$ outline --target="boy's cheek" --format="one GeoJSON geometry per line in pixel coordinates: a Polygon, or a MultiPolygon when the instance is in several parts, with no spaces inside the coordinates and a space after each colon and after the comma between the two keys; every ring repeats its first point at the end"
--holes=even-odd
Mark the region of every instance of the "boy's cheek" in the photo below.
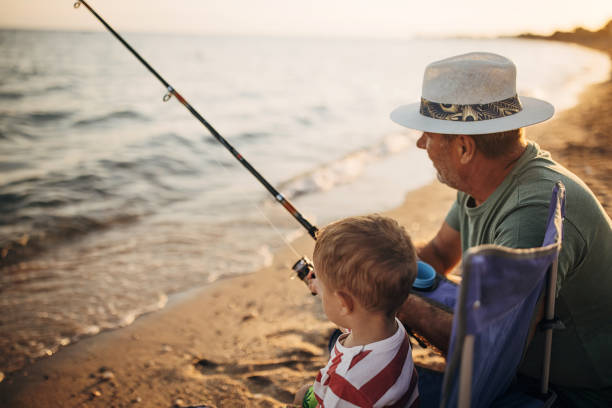
{"type": "Polygon", "coordinates": [[[319,280],[315,278],[310,281],[310,285],[309,285],[314,292],[320,295],[322,295],[322,289],[319,283],[319,280]]]}

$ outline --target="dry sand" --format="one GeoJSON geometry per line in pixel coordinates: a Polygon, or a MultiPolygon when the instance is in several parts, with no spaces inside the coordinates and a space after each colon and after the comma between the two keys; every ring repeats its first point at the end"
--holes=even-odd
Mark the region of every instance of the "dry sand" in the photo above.
{"type": "MultiPolygon", "coordinates": [[[[0,384],[0,407],[167,407],[203,404],[216,407],[283,407],[292,401],[294,392],[303,384],[312,381],[318,369],[326,363],[326,338],[334,327],[325,318],[317,298],[310,296],[302,282],[290,278],[290,267],[298,258],[290,249],[276,254],[272,265],[253,274],[226,280],[175,298],[164,310],[140,318],[131,326],[101,334],[65,348],[52,357],[40,360],[25,369],[7,376],[0,384]]],[[[612,208],[612,163],[609,159],[612,146],[612,81],[590,87],[584,94],[578,107],[557,115],[551,122],[528,128],[528,136],[553,153],[553,157],[580,176],[593,190],[610,215],[612,208]]],[[[400,221],[418,242],[430,238],[437,229],[455,195],[454,191],[436,182],[408,194],[403,205],[386,213],[400,221]]],[[[414,347],[415,361],[441,369],[443,360],[431,352],[414,347]]],[[[293,244],[299,254],[311,255],[314,241],[305,236],[293,244]]]]}

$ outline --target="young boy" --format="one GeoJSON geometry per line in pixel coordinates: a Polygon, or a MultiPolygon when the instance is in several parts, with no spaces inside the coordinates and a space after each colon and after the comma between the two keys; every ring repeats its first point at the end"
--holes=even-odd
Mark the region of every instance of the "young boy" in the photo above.
{"type": "Polygon", "coordinates": [[[404,328],[395,315],[409,293],[417,272],[415,249],[405,230],[394,220],[376,215],[352,217],[331,224],[319,231],[313,256],[316,279],[313,286],[321,297],[324,310],[329,320],[349,331],[340,336],[332,350],[328,363],[319,373],[312,387],[304,386],[296,395],[295,403],[307,407],[409,407],[418,406],[417,374],[412,360],[410,343],[404,328]]]}

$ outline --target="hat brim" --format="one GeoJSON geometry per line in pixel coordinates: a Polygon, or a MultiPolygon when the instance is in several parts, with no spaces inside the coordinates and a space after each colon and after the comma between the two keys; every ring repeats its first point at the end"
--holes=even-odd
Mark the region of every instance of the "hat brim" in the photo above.
{"type": "Polygon", "coordinates": [[[520,96],[520,100],[523,108],[520,112],[501,118],[469,122],[435,119],[420,114],[420,103],[416,103],[400,106],[391,112],[390,116],[393,121],[403,126],[413,129],[428,132],[446,134],[482,134],[493,133],[511,130],[539,123],[551,118],[554,113],[554,109],[553,105],[545,101],[530,97],[520,96]]]}

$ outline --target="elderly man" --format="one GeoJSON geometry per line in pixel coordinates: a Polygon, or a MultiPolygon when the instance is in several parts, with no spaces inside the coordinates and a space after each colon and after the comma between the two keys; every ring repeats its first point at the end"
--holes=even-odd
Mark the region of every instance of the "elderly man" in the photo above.
{"type": "MultiPolygon", "coordinates": [[[[487,53],[470,53],[432,63],[426,68],[421,102],[399,107],[391,113],[391,119],[401,125],[424,132],[417,142],[419,148],[426,150],[437,171],[439,180],[457,190],[457,197],[440,229],[431,241],[417,249],[419,257],[434,266],[438,272],[448,274],[470,247],[483,244],[496,244],[514,248],[538,247],[543,239],[551,191],[555,182],[561,180],[566,187],[567,195],[563,245],[559,260],[556,312],[567,328],[554,332],[550,381],[565,406],[612,406],[612,222],[590,190],[579,178],[557,163],[536,144],[525,139],[523,128],[550,118],[554,108],[545,101],[516,95],[516,68],[511,61],[499,55],[487,53]]],[[[452,316],[431,306],[417,297],[410,295],[399,316],[405,324],[421,334],[443,351],[449,344],[452,316]]],[[[539,376],[543,336],[536,332],[519,371],[528,376],[539,376]]]]}

